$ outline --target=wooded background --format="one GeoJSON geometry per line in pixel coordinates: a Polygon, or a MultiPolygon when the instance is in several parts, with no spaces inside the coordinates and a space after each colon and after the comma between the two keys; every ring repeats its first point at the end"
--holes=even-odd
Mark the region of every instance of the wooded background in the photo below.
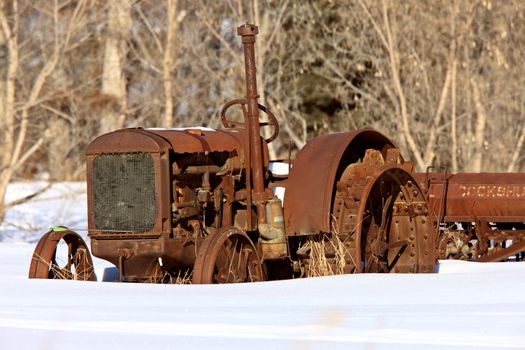
{"type": "Polygon", "coordinates": [[[225,101],[244,96],[243,55],[236,27],[247,22],[258,24],[260,32],[256,48],[260,102],[268,106],[278,117],[282,132],[271,148],[274,157],[286,157],[289,141],[296,150],[317,135],[368,127],[384,132],[400,147],[405,158],[413,160],[418,170],[423,171],[429,166],[446,166],[449,171],[522,171],[524,165],[523,144],[525,137],[523,60],[525,44],[525,1],[455,0],[349,0],[345,1],[239,0],[210,1],[200,0],[133,1],[129,0],[56,0],[52,1],[0,0],[0,204],[4,199],[6,185],[14,179],[80,180],[85,177],[84,153],[87,143],[98,135],[122,127],[172,127],[201,125],[220,128],[219,112],[225,101]]]}

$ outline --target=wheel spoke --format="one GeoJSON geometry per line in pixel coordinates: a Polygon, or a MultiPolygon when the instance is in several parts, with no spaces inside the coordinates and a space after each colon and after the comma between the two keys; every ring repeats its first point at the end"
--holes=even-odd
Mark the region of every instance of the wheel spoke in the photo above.
{"type": "Polygon", "coordinates": [[[67,256],[67,261],[65,266],[64,267],[65,270],[71,271],[71,267],[73,263],[73,243],[71,242],[67,242],[68,251],[67,256]]]}
{"type": "Polygon", "coordinates": [[[407,246],[409,242],[408,240],[401,240],[399,241],[390,243],[386,245],[387,250],[390,250],[395,248],[400,247],[402,248],[407,246]]]}
{"type": "Polygon", "coordinates": [[[379,236],[382,240],[384,236],[385,238],[387,233],[386,231],[387,221],[388,221],[387,214],[389,211],[390,206],[392,199],[392,195],[389,195],[384,204],[383,205],[382,212],[381,221],[379,229],[379,236]]]}
{"type": "MultiPolygon", "coordinates": [[[[230,250],[231,254],[227,257],[230,261],[230,262],[227,273],[228,278],[226,281],[227,284],[229,281],[229,276],[233,274],[235,278],[235,273],[233,272],[234,270],[232,269],[233,263],[235,259],[236,249],[237,249],[238,239],[237,241],[236,239],[235,244],[232,250],[230,250]]],[[[238,270],[238,265],[237,268],[238,270]]],[[[228,239],[227,241],[229,241],[228,239]]],[[[231,247],[231,244],[230,245],[231,247]]]]}
{"type": "Polygon", "coordinates": [[[406,240],[402,240],[404,241],[401,241],[393,243],[393,245],[396,244],[402,244],[397,246],[400,247],[400,248],[398,252],[395,256],[392,262],[388,263],[388,269],[391,270],[392,268],[397,262],[404,252],[408,246],[408,241],[406,240]]]}

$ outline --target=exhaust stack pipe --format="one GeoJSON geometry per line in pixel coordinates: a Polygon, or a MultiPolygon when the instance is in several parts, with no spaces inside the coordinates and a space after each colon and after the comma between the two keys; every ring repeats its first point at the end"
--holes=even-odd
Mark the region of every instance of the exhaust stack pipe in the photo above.
{"type": "Polygon", "coordinates": [[[238,27],[237,32],[242,38],[242,43],[244,48],[245,64],[245,72],[246,92],[245,99],[247,107],[247,116],[246,125],[248,132],[250,152],[251,168],[253,184],[253,199],[256,204],[265,199],[264,192],[263,155],[262,146],[260,136],[259,111],[257,99],[258,99],[256,74],[255,55],[255,43],[258,32],[258,27],[251,24],[246,24],[238,27]]]}
{"type": "MultiPolygon", "coordinates": [[[[251,164],[247,170],[251,172],[253,187],[253,195],[251,199],[256,206],[257,210],[258,223],[257,227],[263,241],[261,246],[263,257],[267,259],[272,259],[285,257],[288,253],[286,241],[285,237],[282,204],[278,198],[272,199],[265,191],[264,183],[263,160],[263,151],[260,133],[259,106],[257,101],[258,97],[256,76],[255,53],[254,49],[258,27],[250,24],[246,24],[238,27],[237,32],[242,38],[242,42],[244,47],[246,92],[245,99],[247,109],[246,126],[248,133],[250,152],[249,156],[251,164]]],[[[262,107],[264,112],[269,113],[265,107],[262,107]]],[[[278,127],[276,122],[275,126],[278,127]]]]}

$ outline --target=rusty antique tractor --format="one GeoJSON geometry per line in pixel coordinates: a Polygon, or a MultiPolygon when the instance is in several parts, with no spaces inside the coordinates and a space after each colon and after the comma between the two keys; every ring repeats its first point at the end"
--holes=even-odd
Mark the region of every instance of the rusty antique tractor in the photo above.
{"type": "Polygon", "coordinates": [[[438,238],[438,255],[440,259],[450,259],[473,260],[481,262],[490,262],[511,260],[523,261],[525,256],[525,174],[519,173],[465,173],[451,174],[446,172],[419,174],[415,175],[428,198],[429,208],[429,214],[438,238]]]}
{"type": "MultiPolygon", "coordinates": [[[[120,281],[166,282],[181,274],[191,274],[193,283],[227,283],[314,276],[325,274],[370,272],[433,272],[435,264],[435,238],[425,196],[414,177],[412,163],[404,161],[399,151],[387,137],[370,129],[321,136],[308,143],[292,161],[269,161],[268,144],[278,136],[279,126],[276,117],[258,102],[254,48],[258,27],[246,24],[238,28],[244,48],[246,83],[246,97],[226,103],[221,112],[223,130],[214,130],[200,127],[175,129],[124,129],[100,136],[90,143],[87,149],[88,231],[92,254],[116,265],[120,281]],[[238,106],[244,119],[235,121],[228,109],[238,106]],[[262,127],[268,132],[261,136],[262,127]]],[[[43,236],[36,247],[29,273],[30,278],[59,278],[94,279],[92,259],[86,244],[78,234],[64,227],[55,227],[43,236]],[[68,258],[64,266],[58,266],[56,259],[57,243],[64,240],[68,248],[68,258]]]]}

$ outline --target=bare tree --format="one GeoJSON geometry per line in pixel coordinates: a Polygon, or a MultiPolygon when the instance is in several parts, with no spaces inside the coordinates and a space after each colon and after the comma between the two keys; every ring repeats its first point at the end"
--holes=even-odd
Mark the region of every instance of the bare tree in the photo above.
{"type": "Polygon", "coordinates": [[[48,176],[55,180],[78,179],[84,177],[83,152],[89,140],[101,133],[125,126],[220,126],[219,112],[224,102],[244,95],[242,49],[234,28],[248,21],[257,24],[260,30],[256,47],[260,101],[276,114],[281,125],[282,136],[271,144],[272,157],[283,158],[288,155],[288,145],[300,150],[312,136],[372,126],[390,136],[402,149],[405,158],[414,160],[420,171],[431,165],[443,165],[455,171],[521,171],[524,166],[525,125],[523,118],[525,99],[521,93],[525,78],[521,71],[521,62],[525,52],[525,2],[468,1],[405,1],[401,2],[362,0],[343,2],[323,0],[300,3],[288,0],[261,0],[191,1],[187,0],[145,1],[56,0],[49,2],[34,2],[26,0],[2,0],[0,4],[0,148],[0,200],[4,196],[7,183],[15,177],[48,176]]]}
{"type": "MultiPolygon", "coordinates": [[[[325,2],[292,9],[299,17],[294,23],[294,31],[304,33],[303,48],[297,44],[304,72],[296,81],[308,76],[317,77],[317,90],[326,89],[336,98],[337,110],[313,122],[325,132],[342,128],[374,127],[392,137],[402,148],[406,158],[414,160],[420,171],[433,164],[444,165],[456,171],[466,170],[475,171],[519,168],[524,161],[520,155],[524,138],[521,131],[522,99],[518,95],[523,83],[517,56],[522,54],[524,43],[520,36],[523,30],[520,12],[522,3],[498,3],[489,1],[455,2],[414,1],[402,2],[360,0],[352,3],[325,2]],[[508,152],[515,149],[517,144],[519,151],[508,152]]],[[[305,107],[304,97],[299,105],[305,107]]],[[[309,135],[314,134],[309,126],[309,135]]]]}
{"type": "Polygon", "coordinates": [[[20,37],[20,20],[19,5],[17,1],[13,1],[9,4],[4,0],[0,5],[0,23],[2,31],[2,37],[5,41],[7,51],[6,74],[0,82],[2,94],[0,103],[3,114],[2,123],[2,151],[0,174],[0,219],[4,219],[5,209],[16,203],[4,203],[7,186],[15,174],[28,159],[44,144],[46,133],[41,130],[35,138],[28,141],[27,137],[31,123],[35,118],[32,111],[44,103],[50,96],[41,96],[46,82],[55,70],[61,59],[65,49],[69,47],[71,35],[76,25],[77,16],[85,10],[83,0],[77,3],[74,13],[66,23],[64,32],[60,30],[59,11],[62,5],[56,0],[51,6],[38,9],[39,15],[51,17],[52,28],[51,45],[49,55],[30,83],[30,87],[26,95],[18,87],[21,79],[20,74],[21,47],[19,43],[20,37]]]}

